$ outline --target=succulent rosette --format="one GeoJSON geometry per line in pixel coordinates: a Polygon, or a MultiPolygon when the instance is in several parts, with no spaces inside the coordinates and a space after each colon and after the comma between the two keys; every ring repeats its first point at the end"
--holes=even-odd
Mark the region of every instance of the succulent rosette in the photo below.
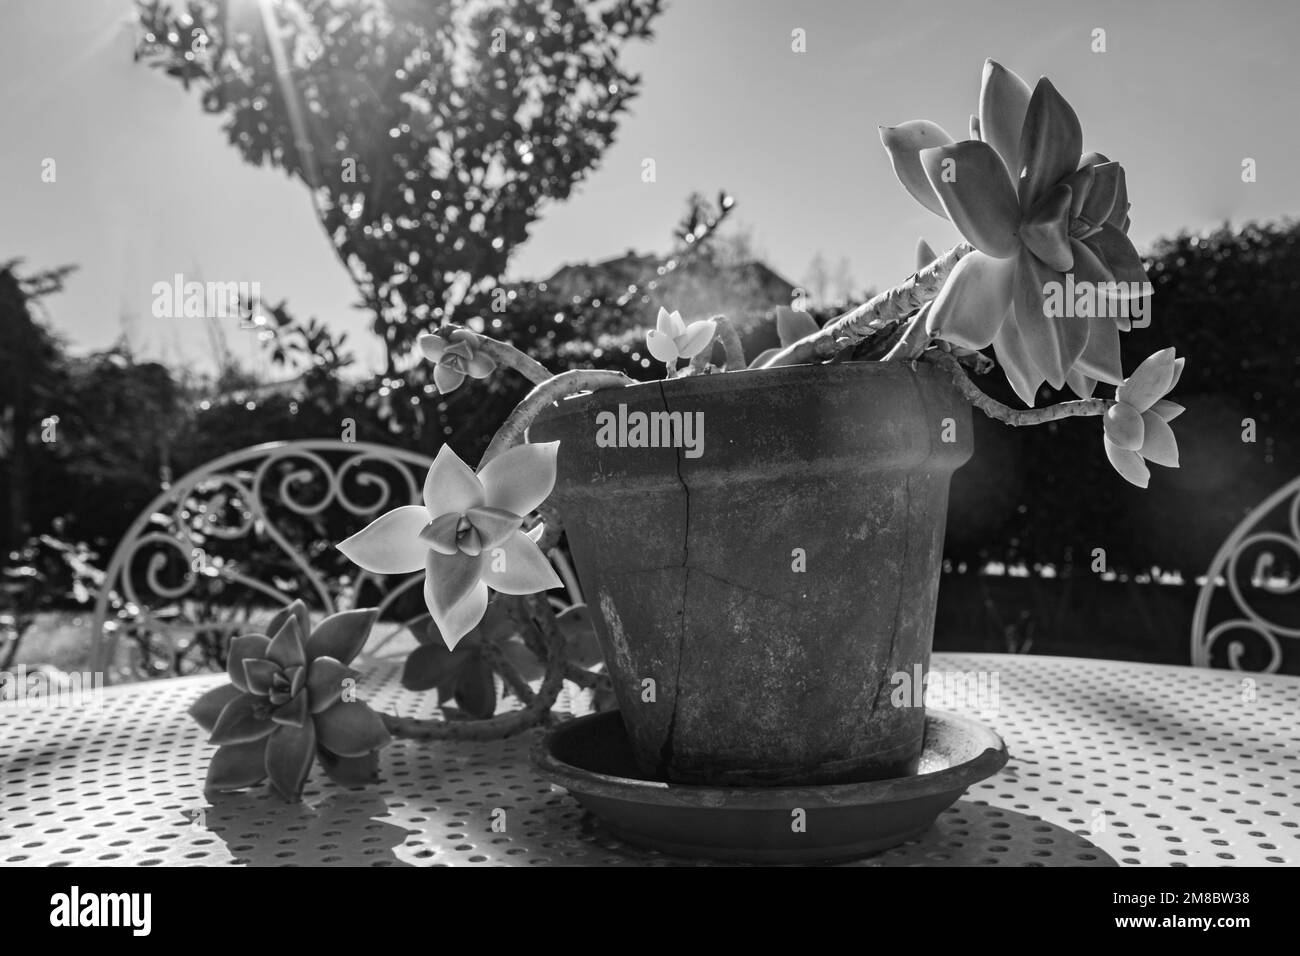
{"type": "Polygon", "coordinates": [[[1076,285],[1092,283],[1110,299],[1146,294],[1150,287],[1141,260],[1127,236],[1129,203],[1122,167],[1099,153],[1082,154],[1082,131],[1074,110],[1045,77],[1031,90],[1019,76],[990,60],[985,64],[978,116],[971,119],[972,139],[956,143],[939,125],[922,120],[882,129],[881,135],[899,179],[915,198],[933,212],[950,220],[974,249],[958,262],[929,310],[927,332],[965,349],[992,346],[1014,390],[1031,407],[1044,380],[1057,389],[1067,384],[1082,397],[1090,397],[1097,382],[1121,383],[1119,331],[1130,326],[1128,318],[1106,315],[1079,317],[1053,315],[1044,305],[1048,284],[1064,287],[1067,273],[1076,285]]]}
{"type": "Polygon", "coordinates": [[[435,385],[440,394],[447,394],[459,387],[467,376],[478,379],[485,378],[496,369],[496,361],[482,352],[482,338],[472,331],[464,328],[451,328],[437,332],[422,334],[418,340],[419,348],[426,358],[435,363],[433,376],[435,385]]]}
{"type": "Polygon", "coordinates": [[[266,633],[238,636],[231,642],[226,668],[231,681],[201,696],[189,711],[218,747],[209,766],[206,790],[221,792],[253,787],[266,779],[285,800],[298,801],[316,759],[330,778],[349,785],[372,781],[377,773],[378,750],[391,741],[381,717],[352,693],[358,674],[348,666],[362,649],[377,614],[374,609],[346,611],[329,616],[312,631],[306,605],[297,601],[273,616],[266,633]]]}
{"type": "Polygon", "coordinates": [[[1145,489],[1149,481],[1147,462],[1174,468],[1179,467],[1179,455],[1175,436],[1169,423],[1184,411],[1184,407],[1164,397],[1176,386],[1186,359],[1176,357],[1174,348],[1166,348],[1148,357],[1116,390],[1115,403],[1108,408],[1103,420],[1103,442],[1108,460],[1119,474],[1134,485],[1145,489]]]}
{"type": "Polygon", "coordinates": [[[700,352],[712,342],[717,325],[713,319],[703,319],[687,324],[677,310],[671,313],[661,307],[657,315],[656,328],[647,331],[646,338],[647,347],[653,357],[671,368],[680,360],[688,360],[700,352]]]}
{"type": "Polygon", "coordinates": [[[807,336],[817,332],[820,327],[816,320],[807,312],[786,306],[780,306],[775,309],[777,331],[780,347],[768,349],[762,352],[749,364],[748,368],[758,368],[763,366],[768,359],[807,336]]]}
{"type": "Polygon", "coordinates": [[[551,492],[555,483],[558,442],[522,444],[498,455],[474,473],[447,444],[441,448],[429,471],[423,489],[423,505],[398,506],[337,546],[352,562],[375,574],[399,574],[426,570],[424,595],[435,624],[449,649],[481,622],[488,606],[489,586],[502,594],[524,595],[563,585],[534,539],[521,530],[523,518],[537,508],[551,492]]]}

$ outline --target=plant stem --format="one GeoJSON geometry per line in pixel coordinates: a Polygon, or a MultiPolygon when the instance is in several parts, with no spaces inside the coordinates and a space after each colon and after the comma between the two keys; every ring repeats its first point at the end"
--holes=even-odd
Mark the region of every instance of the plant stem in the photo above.
{"type": "Polygon", "coordinates": [[[556,375],[537,385],[516,407],[494,436],[480,463],[480,467],[498,455],[523,441],[527,429],[542,410],[553,403],[577,393],[637,384],[634,380],[621,373],[607,370],[575,369],[556,375]]]}
{"type": "Polygon", "coordinates": [[[479,333],[479,350],[493,358],[500,365],[511,368],[537,385],[542,384],[554,377],[551,372],[533,358],[512,345],[479,333]]]}
{"type": "Polygon", "coordinates": [[[823,328],[786,348],[768,360],[762,367],[766,368],[809,363],[830,358],[843,349],[856,344],[888,324],[895,322],[914,312],[936,297],[947,277],[959,260],[973,249],[968,243],[962,241],[902,283],[880,294],[830,322],[823,328]]]}
{"type": "Polygon", "coordinates": [[[545,649],[547,669],[539,689],[531,701],[522,709],[483,720],[450,722],[439,720],[404,717],[384,713],[379,715],[392,736],[412,740],[491,740],[513,735],[534,726],[546,719],[563,685],[566,665],[564,636],[544,595],[533,594],[518,599],[532,626],[540,637],[545,649]]]}
{"type": "Polygon", "coordinates": [[[926,325],[930,304],[928,303],[918,311],[908,323],[901,337],[885,356],[884,361],[915,359],[921,355],[930,339],[926,329],[926,325]]]}
{"type": "Polygon", "coordinates": [[[926,353],[922,358],[948,371],[956,388],[968,402],[991,418],[1012,426],[1024,426],[1041,424],[1071,417],[1103,415],[1111,405],[1116,404],[1113,400],[1098,398],[1070,401],[1040,408],[1016,409],[999,402],[986,394],[968,377],[960,362],[951,354],[935,350],[926,353]]]}

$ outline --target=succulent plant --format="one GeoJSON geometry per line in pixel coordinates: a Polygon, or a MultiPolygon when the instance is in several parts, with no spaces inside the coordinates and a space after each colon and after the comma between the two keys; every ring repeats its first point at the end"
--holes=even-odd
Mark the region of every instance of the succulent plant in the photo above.
{"type": "Polygon", "coordinates": [[[1168,467],[1179,467],[1178,445],[1169,423],[1184,411],[1183,406],[1163,398],[1176,386],[1186,360],[1175,357],[1174,348],[1166,348],[1148,357],[1116,390],[1115,403],[1108,408],[1103,420],[1103,442],[1108,460],[1119,474],[1134,485],[1145,489],[1150,481],[1146,461],[1168,467]]]}
{"type": "Polygon", "coordinates": [[[939,125],[922,120],[882,129],[881,136],[900,181],[917,200],[937,214],[950,219],[974,249],[954,267],[927,316],[928,333],[963,348],[980,349],[991,344],[1016,393],[1031,407],[1044,380],[1058,389],[1067,384],[1082,397],[1089,397],[1098,381],[1118,385],[1122,378],[1118,332],[1131,324],[1126,315],[1075,317],[1054,316],[1043,304],[1049,282],[1064,286],[1067,272],[1077,284],[1091,283],[1116,299],[1150,289],[1140,258],[1126,235],[1129,205],[1122,167],[1098,153],[1082,154],[1082,132],[1076,113],[1046,77],[1031,90],[1019,76],[990,60],[985,65],[978,117],[972,124],[973,139],[955,143],[939,125]]]}
{"type": "Polygon", "coordinates": [[[647,332],[646,338],[647,348],[655,359],[666,364],[671,371],[679,360],[692,358],[712,343],[717,325],[712,319],[704,319],[686,324],[677,310],[671,313],[661,307],[657,316],[656,328],[647,332]]]}
{"type": "Polygon", "coordinates": [[[457,327],[450,327],[440,331],[421,335],[418,340],[419,347],[424,356],[435,364],[433,376],[435,385],[440,394],[447,394],[459,387],[467,376],[478,379],[486,378],[496,369],[496,360],[481,351],[481,338],[471,330],[457,327]]]}
{"type": "Polygon", "coordinates": [[[358,566],[377,574],[396,574],[427,570],[424,595],[435,624],[449,649],[481,621],[488,606],[488,586],[504,594],[530,594],[562,585],[560,580],[532,537],[520,530],[524,518],[542,503],[555,484],[557,443],[522,444],[497,456],[474,473],[447,444],[440,449],[425,480],[422,505],[402,506],[388,512],[337,546],[358,566]]]}
{"type": "Polygon", "coordinates": [[[231,641],[226,669],[231,681],[201,696],[189,712],[210,735],[209,742],[218,746],[210,765],[205,789],[220,792],[252,787],[266,780],[285,800],[298,801],[314,761],[319,760],[328,777],[350,785],[375,779],[378,750],[391,741],[381,717],[354,696],[357,673],[348,666],[361,650],[375,619],[375,609],[345,611],[330,616],[312,630],[306,605],[297,600],[273,616],[265,634],[242,635],[231,641]]]}

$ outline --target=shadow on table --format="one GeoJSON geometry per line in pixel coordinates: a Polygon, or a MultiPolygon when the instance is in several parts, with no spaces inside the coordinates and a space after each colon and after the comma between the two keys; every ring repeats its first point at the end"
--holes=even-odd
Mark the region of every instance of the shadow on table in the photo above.
{"type": "Polygon", "coordinates": [[[415,831],[373,818],[389,814],[387,802],[377,794],[358,791],[334,792],[313,806],[307,803],[289,804],[267,792],[211,795],[212,804],[202,810],[199,823],[227,846],[235,865],[256,866],[328,865],[381,866],[408,865],[393,852],[415,831]]]}
{"type": "MultiPolygon", "coordinates": [[[[1086,837],[1068,829],[1019,812],[962,799],[944,811],[924,835],[899,846],[858,860],[845,861],[845,865],[866,866],[891,866],[1118,867],[1118,862],[1086,837]]],[[[634,847],[614,836],[590,813],[582,813],[578,839],[606,857],[618,856],[621,862],[663,866],[700,865],[705,861],[672,856],[661,852],[634,847]]]]}

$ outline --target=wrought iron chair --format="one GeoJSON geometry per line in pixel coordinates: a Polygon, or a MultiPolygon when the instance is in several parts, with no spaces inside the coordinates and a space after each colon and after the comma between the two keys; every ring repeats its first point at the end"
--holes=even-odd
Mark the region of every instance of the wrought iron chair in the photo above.
{"type": "Polygon", "coordinates": [[[1300,638],[1300,603],[1293,598],[1300,590],[1300,476],[1278,490],[1258,506],[1234,529],[1214,557],[1198,596],[1192,625],[1191,654],[1193,666],[1213,666],[1221,660],[1231,669],[1275,673],[1283,666],[1283,639],[1300,638]],[[1235,631],[1240,636],[1226,641],[1222,653],[1215,655],[1217,641],[1235,631]]]}
{"type": "MultiPolygon", "coordinates": [[[[301,597],[317,617],[355,606],[378,606],[380,616],[366,652],[373,655],[382,645],[428,620],[420,586],[422,573],[388,578],[356,569],[332,545],[392,508],[420,502],[423,482],[433,459],[398,447],[324,439],[267,443],[233,452],[195,469],[166,488],[139,515],[114,552],[96,600],[93,622],[94,666],[108,681],[184,675],[219,665],[230,636],[256,630],[281,606],[301,597]]],[[[559,551],[551,555],[568,587],[570,602],[554,601],[560,607],[581,601],[573,573],[559,551]]]]}

